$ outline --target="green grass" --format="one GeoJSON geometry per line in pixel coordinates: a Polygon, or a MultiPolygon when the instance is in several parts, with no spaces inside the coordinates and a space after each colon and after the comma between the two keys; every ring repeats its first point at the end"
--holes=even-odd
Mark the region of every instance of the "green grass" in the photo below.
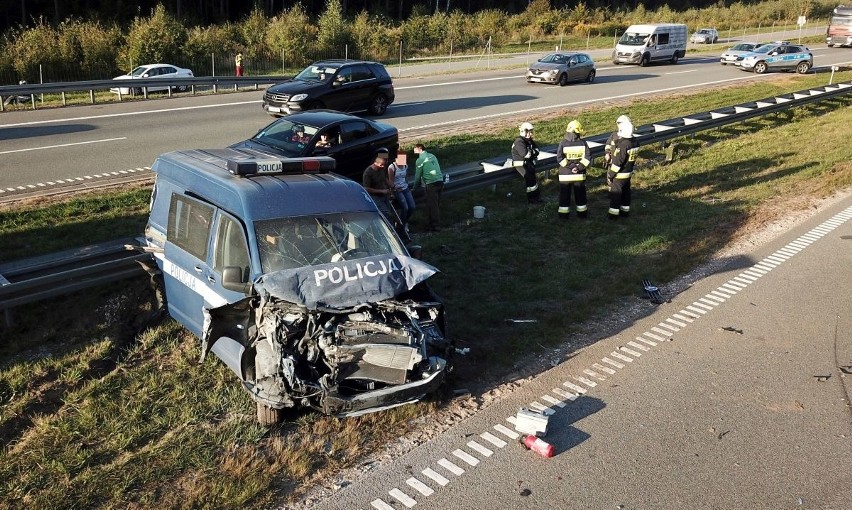
{"type": "MultiPolygon", "coordinates": [[[[358,456],[416,426],[417,419],[435,412],[440,404],[424,403],[344,421],[311,413],[292,413],[283,425],[267,430],[255,425],[254,408],[232,373],[213,357],[198,365],[198,341],[170,319],[137,334],[153,298],[142,278],[31,306],[15,313],[15,324],[4,332],[0,355],[0,508],[267,508],[298,497],[325,474],[357,464],[358,456]]],[[[446,227],[441,233],[418,237],[426,261],[441,269],[432,285],[448,303],[450,334],[472,353],[459,361],[455,385],[471,387],[512,370],[520,357],[567,341],[577,348],[589,339],[571,337],[584,320],[615,312],[614,303],[641,302],[641,279],[648,278],[661,286],[696,266],[747,228],[811,204],[805,197],[821,197],[852,187],[852,150],[846,138],[852,114],[848,101],[835,100],[677,140],[677,161],[665,165],[661,147],[645,146],[634,180],[633,214],[627,222],[606,221],[606,193],[600,168],[590,171],[590,219],[559,223],[554,182],[544,183],[545,205],[527,206],[520,178],[489,189],[445,197],[442,211],[446,227]],[[474,204],[488,208],[485,220],[472,220],[474,204]],[[536,319],[534,324],[508,325],[504,319],[536,319]],[[813,150],[813,134],[819,134],[819,150],[813,150]]],[[[138,233],[146,211],[148,192],[140,190],[0,212],[0,247],[21,255],[138,233]],[[52,236],[63,241],[50,246],[52,236]]],[[[627,111],[638,124],[796,90],[827,81],[820,76],[784,77],[744,87],[669,99],[660,103],[641,102],[598,111],[577,111],[591,134],[610,130],[616,116],[627,111]]],[[[444,163],[470,161],[472,152],[492,157],[505,151],[515,127],[497,132],[431,141],[444,163]]],[[[555,144],[564,129],[565,118],[536,122],[540,142],[555,144]]],[[[422,227],[423,210],[416,211],[414,228],[422,227]]]]}

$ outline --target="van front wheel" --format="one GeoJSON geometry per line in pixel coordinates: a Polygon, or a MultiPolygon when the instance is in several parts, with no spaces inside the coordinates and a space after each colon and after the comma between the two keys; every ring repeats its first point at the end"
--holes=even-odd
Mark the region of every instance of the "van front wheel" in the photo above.
{"type": "Polygon", "coordinates": [[[677,64],[679,58],[676,52],[672,57],[671,60],[671,64],[677,64]]]}
{"type": "Polygon", "coordinates": [[[642,67],[646,67],[648,66],[650,62],[649,55],[644,53],[642,57],[641,57],[639,65],[642,67]]]}

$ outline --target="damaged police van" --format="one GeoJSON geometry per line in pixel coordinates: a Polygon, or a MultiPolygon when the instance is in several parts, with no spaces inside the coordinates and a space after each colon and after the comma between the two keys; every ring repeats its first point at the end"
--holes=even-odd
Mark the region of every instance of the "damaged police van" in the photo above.
{"type": "Polygon", "coordinates": [[[452,367],[453,342],[446,338],[444,305],[424,282],[438,270],[412,256],[360,184],[332,173],[335,160],[325,157],[287,159],[249,149],[180,150],[161,155],[152,166],[156,175],[145,238],[162,274],[169,314],[201,339],[201,361],[211,351],[237,375],[257,406],[259,422],[268,425],[279,421],[284,408],[311,408],[330,415],[353,416],[413,402],[436,390],[452,367]]]}

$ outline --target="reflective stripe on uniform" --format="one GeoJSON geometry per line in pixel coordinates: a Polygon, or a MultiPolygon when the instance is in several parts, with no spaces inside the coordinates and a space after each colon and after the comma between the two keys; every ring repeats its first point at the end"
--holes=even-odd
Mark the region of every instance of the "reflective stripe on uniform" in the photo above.
{"type": "Polygon", "coordinates": [[[588,206],[586,205],[577,205],[576,207],[576,211],[579,212],[586,212],[588,208],[588,206]]]}
{"type": "Polygon", "coordinates": [[[515,167],[520,167],[524,166],[524,160],[513,160],[512,162],[512,166],[515,167]]]}
{"type": "Polygon", "coordinates": [[[620,211],[621,209],[621,212],[629,213],[630,210],[630,206],[621,206],[620,211]]]}
{"type": "Polygon", "coordinates": [[[564,207],[560,206],[559,208],[558,206],[558,213],[561,214],[566,214],[570,213],[570,207],[564,207]]]}
{"type": "Polygon", "coordinates": [[[538,184],[535,184],[535,185],[531,187],[527,187],[526,190],[527,193],[533,192],[537,190],[538,190],[539,187],[538,184]]]}
{"type": "Polygon", "coordinates": [[[617,179],[628,179],[632,176],[632,172],[620,172],[616,174],[614,178],[617,179]]]}
{"type": "Polygon", "coordinates": [[[618,216],[620,212],[619,209],[615,208],[609,208],[608,211],[609,214],[613,216],[618,216]]]}
{"type": "Polygon", "coordinates": [[[559,183],[566,182],[581,182],[585,181],[586,175],[584,174],[559,174],[559,183]]]}

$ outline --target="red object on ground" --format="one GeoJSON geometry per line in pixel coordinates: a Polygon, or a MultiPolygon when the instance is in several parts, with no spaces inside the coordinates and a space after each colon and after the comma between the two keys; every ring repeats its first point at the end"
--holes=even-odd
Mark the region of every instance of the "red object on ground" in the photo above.
{"type": "Polygon", "coordinates": [[[552,445],[533,435],[527,435],[523,440],[523,444],[529,449],[546,458],[554,457],[554,448],[552,445]]]}

